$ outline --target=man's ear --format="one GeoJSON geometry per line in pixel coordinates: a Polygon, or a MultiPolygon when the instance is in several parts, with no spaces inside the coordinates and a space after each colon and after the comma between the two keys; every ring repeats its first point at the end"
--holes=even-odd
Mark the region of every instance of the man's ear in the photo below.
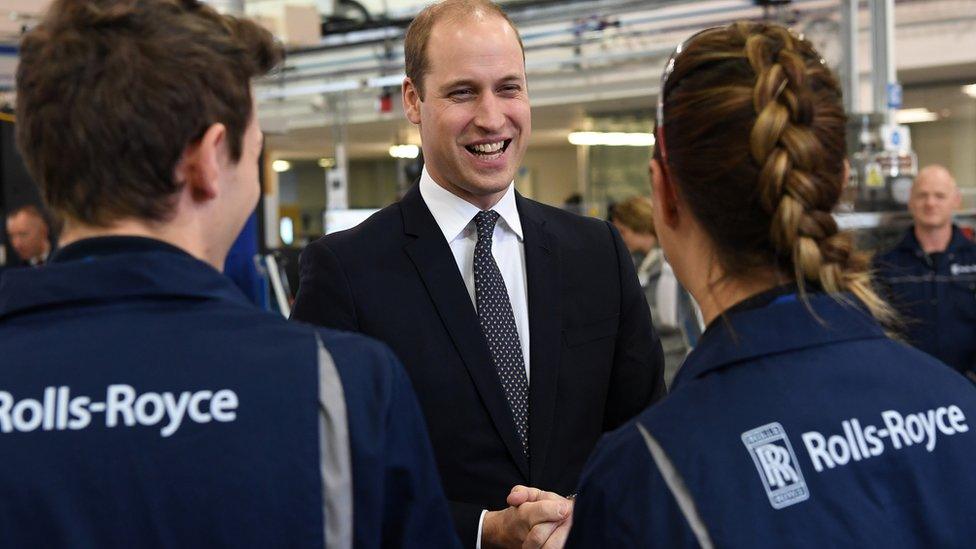
{"type": "Polygon", "coordinates": [[[675,187],[669,177],[666,176],[661,164],[657,159],[652,159],[650,163],[650,169],[652,181],[653,199],[658,205],[661,213],[661,221],[671,228],[677,227],[679,219],[679,214],[677,192],[675,187]]]}
{"type": "Polygon", "coordinates": [[[420,92],[410,78],[408,77],[404,79],[402,86],[402,100],[406,116],[411,123],[419,125],[421,120],[420,113],[420,105],[422,101],[420,96],[420,92]]]}
{"type": "Polygon", "coordinates": [[[223,124],[217,123],[210,126],[199,140],[186,146],[175,171],[176,180],[187,186],[193,198],[197,200],[209,200],[215,198],[219,193],[219,178],[221,170],[221,163],[229,161],[226,146],[227,129],[223,124]]]}

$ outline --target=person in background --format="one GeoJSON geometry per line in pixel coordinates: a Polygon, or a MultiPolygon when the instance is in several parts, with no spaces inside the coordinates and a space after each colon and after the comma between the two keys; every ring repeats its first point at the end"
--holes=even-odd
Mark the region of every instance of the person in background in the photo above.
{"type": "Polygon", "coordinates": [[[424,411],[441,475],[461,540],[467,547],[519,547],[545,540],[570,517],[571,501],[565,498],[515,505],[509,498],[515,486],[527,485],[565,496],[572,494],[584,462],[600,436],[622,424],[665,393],[662,353],[628,253],[611,223],[574,214],[521,197],[513,183],[531,136],[531,115],[524,54],[517,29],[497,5],[485,0],[449,0],[428,6],[412,22],[405,35],[406,76],[401,90],[407,119],[419,127],[425,164],[419,182],[400,200],[350,230],[330,234],[306,247],[301,256],[301,282],[293,313],[295,319],[373,336],[390,345],[403,361],[424,411]]]}
{"type": "Polygon", "coordinates": [[[49,225],[38,207],[32,204],[28,204],[14,209],[7,214],[6,223],[6,230],[10,244],[24,265],[39,266],[45,264],[52,249],[51,237],[49,225]]]}
{"type": "Polygon", "coordinates": [[[935,358],[888,337],[883,327],[895,315],[873,289],[868,255],[854,250],[851,234],[839,232],[832,214],[846,180],[846,121],[839,83],[810,43],[777,24],[742,22],[699,32],[681,44],[665,67],[655,129],[658,146],[651,164],[656,232],[677,276],[701,306],[707,329],[679,372],[668,397],[602,440],[584,470],[576,501],[568,547],[968,547],[976,537],[972,506],[976,491],[973,457],[976,452],[976,388],[935,358]]]}
{"type": "Polygon", "coordinates": [[[611,220],[620,233],[621,237],[634,260],[640,285],[644,291],[651,312],[652,322],[660,337],[665,358],[665,382],[670,385],[689,350],[693,346],[701,332],[697,312],[689,294],[676,280],[673,270],[660,249],[654,225],[653,206],[649,197],[634,196],[615,205],[611,211],[611,220]]]}
{"type": "Polygon", "coordinates": [[[362,336],[300,325],[256,309],[219,269],[259,197],[258,165],[263,142],[250,83],[277,64],[282,52],[270,33],[247,20],[226,16],[195,0],[55,0],[43,20],[22,39],[17,77],[17,140],[20,151],[48,206],[65,221],[60,248],[43,269],[6,271],[0,286],[0,538],[4,547],[453,547],[457,545],[421,413],[405,372],[387,347],[362,336]]]}
{"type": "Polygon", "coordinates": [[[952,174],[944,166],[932,165],[922,169],[914,181],[908,205],[914,222],[898,245],[886,253],[877,257],[875,262],[879,279],[902,318],[904,336],[909,343],[943,361],[976,382],[976,243],[967,238],[953,222],[953,214],[961,205],[961,195],[952,174]]]}

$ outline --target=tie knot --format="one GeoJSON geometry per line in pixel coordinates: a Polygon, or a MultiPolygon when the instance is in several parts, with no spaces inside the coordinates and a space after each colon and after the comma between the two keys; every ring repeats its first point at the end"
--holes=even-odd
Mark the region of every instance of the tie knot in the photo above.
{"type": "Polygon", "coordinates": [[[487,211],[479,211],[474,218],[478,237],[478,240],[491,240],[493,231],[500,214],[493,210],[489,210],[487,211]]]}

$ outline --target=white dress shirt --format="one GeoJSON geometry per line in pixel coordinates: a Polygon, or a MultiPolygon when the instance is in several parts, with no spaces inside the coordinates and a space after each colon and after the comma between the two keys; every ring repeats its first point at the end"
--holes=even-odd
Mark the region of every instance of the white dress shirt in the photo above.
{"type": "MultiPolygon", "coordinates": [[[[503,278],[512,308],[523,356],[527,379],[530,378],[528,306],[527,301],[527,281],[523,232],[515,201],[514,181],[512,182],[503,196],[493,208],[500,216],[492,235],[492,254],[503,278]]],[[[476,300],[473,263],[477,234],[473,218],[481,209],[438,185],[424,167],[419,184],[420,194],[449,245],[473,305],[477,309],[476,300]]],[[[482,528],[487,509],[481,514],[475,547],[481,549],[482,528]]]]}
{"type": "MultiPolygon", "coordinates": [[[[514,183],[511,183],[505,194],[493,208],[500,216],[493,233],[492,242],[492,254],[504,280],[512,308],[522,351],[527,376],[530,380],[529,334],[525,256],[522,227],[515,201],[514,183]]],[[[473,263],[477,234],[473,217],[480,211],[478,207],[455,195],[434,182],[424,167],[419,184],[420,194],[442,232],[451,249],[472,303],[476,309],[476,301],[473,263]]]]}

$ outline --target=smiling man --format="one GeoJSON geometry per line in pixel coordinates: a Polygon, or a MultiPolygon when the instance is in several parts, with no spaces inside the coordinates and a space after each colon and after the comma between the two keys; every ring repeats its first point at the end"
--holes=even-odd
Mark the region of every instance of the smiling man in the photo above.
{"type": "Polygon", "coordinates": [[[627,250],[611,224],[578,216],[526,199],[516,192],[514,180],[531,135],[531,117],[522,43],[515,26],[497,6],[484,0],[449,0],[424,9],[411,24],[405,39],[406,74],[402,91],[407,119],[419,127],[426,165],[419,182],[401,201],[384,209],[354,229],[330,235],[310,245],[302,255],[301,284],[293,314],[296,319],[369,334],[389,344],[404,363],[421,402],[443,482],[462,542],[471,547],[541,545],[570,516],[571,503],[556,494],[572,494],[586,458],[602,433],[616,428],[664,393],[661,350],[627,250]],[[523,487],[510,494],[516,485],[529,485],[549,491],[543,495],[523,487]]]}
{"type": "Polygon", "coordinates": [[[976,381],[976,264],[976,245],[953,224],[953,214],[961,205],[961,195],[950,172],[942,166],[932,164],[920,171],[912,187],[909,204],[914,223],[900,243],[877,260],[879,279],[888,286],[890,300],[903,317],[905,336],[909,343],[945,362],[976,381]]]}

